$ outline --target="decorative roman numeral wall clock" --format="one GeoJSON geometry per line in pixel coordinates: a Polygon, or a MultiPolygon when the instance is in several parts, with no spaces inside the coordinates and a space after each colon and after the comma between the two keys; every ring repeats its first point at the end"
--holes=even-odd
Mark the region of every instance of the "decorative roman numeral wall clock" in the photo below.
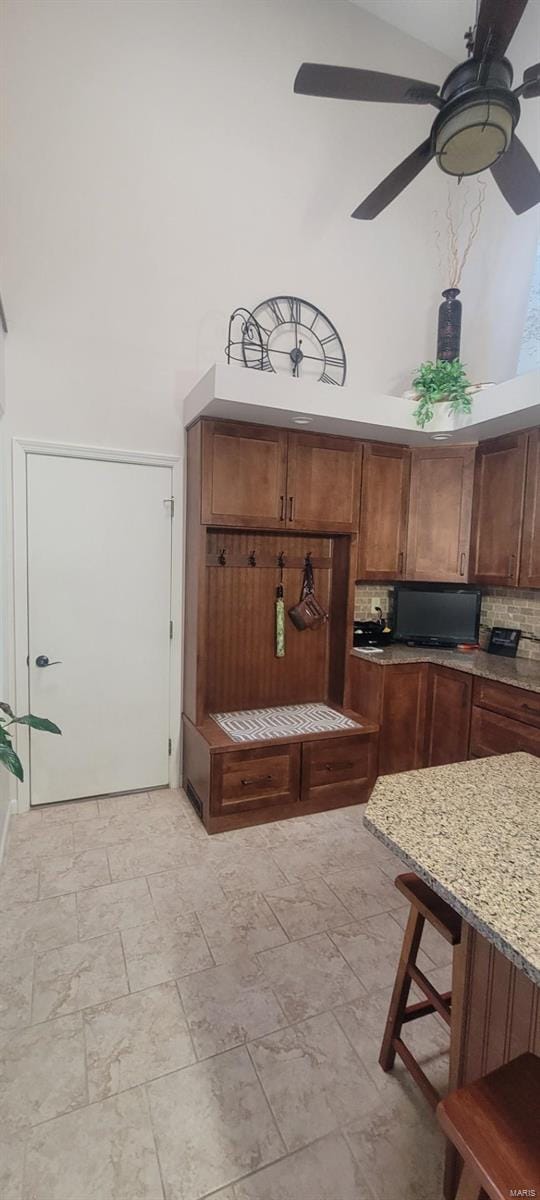
{"type": "Polygon", "coordinates": [[[230,318],[227,359],[236,358],[233,348],[238,346],[241,352],[241,359],[246,367],[290,376],[296,378],[305,378],[339,386],[344,384],[346,376],[346,355],[340,336],[329,318],[318,308],[309,302],[293,296],[277,296],[261,302],[252,311],[237,309],[230,318]],[[236,342],[234,336],[235,322],[240,319],[241,331],[236,342]]]}

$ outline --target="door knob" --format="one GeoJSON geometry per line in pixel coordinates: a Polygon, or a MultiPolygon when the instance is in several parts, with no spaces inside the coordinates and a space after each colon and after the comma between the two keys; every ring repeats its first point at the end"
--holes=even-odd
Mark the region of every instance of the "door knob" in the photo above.
{"type": "Polygon", "coordinates": [[[54,665],[60,665],[61,660],[57,660],[50,662],[47,655],[37,655],[35,662],[36,666],[42,668],[48,667],[54,665]]]}

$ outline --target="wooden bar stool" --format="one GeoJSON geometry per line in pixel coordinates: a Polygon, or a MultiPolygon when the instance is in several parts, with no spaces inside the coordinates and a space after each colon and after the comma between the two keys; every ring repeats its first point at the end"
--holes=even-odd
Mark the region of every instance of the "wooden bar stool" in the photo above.
{"type": "Polygon", "coordinates": [[[450,1025],[451,992],[439,993],[416,964],[417,957],[425,921],[429,922],[447,942],[454,946],[460,941],[461,929],[461,920],[457,913],[422,880],[412,872],[397,876],[395,885],[409,901],[410,909],[379,1058],[379,1063],[384,1071],[392,1070],[397,1052],[434,1110],[437,1106],[440,1096],[401,1037],[402,1025],[436,1012],[450,1025]],[[413,980],[427,999],[411,1005],[407,1005],[411,984],[413,980]]]}
{"type": "Polygon", "coordinates": [[[526,1053],[469,1085],[455,1091],[438,1104],[437,1115],[440,1125],[463,1159],[464,1165],[456,1200],[507,1200],[512,1196],[540,1196],[540,1058],[533,1054],[526,1053]]]}

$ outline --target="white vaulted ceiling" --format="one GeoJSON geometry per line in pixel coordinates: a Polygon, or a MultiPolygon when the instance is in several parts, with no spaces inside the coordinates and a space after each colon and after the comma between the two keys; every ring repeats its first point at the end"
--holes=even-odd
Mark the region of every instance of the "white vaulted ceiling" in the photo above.
{"type": "Polygon", "coordinates": [[[353,0],[357,5],[409,35],[446,54],[457,61],[463,60],[466,56],[464,41],[464,32],[475,22],[476,0],[353,0]]]}

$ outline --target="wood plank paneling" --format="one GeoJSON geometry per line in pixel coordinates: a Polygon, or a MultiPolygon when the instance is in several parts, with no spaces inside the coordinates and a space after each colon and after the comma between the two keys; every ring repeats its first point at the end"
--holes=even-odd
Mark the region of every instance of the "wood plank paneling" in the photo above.
{"type": "MultiPolygon", "coordinates": [[[[450,1085],[453,1089],[470,1083],[528,1050],[540,1054],[540,1025],[538,1019],[539,988],[479,933],[463,921],[461,945],[456,950],[456,969],[453,974],[452,1027],[450,1062],[450,1085]]],[[[460,1168],[460,1160],[450,1143],[447,1148],[444,1194],[446,1200],[454,1200],[460,1168]]]]}
{"type": "MultiPolygon", "coordinates": [[[[206,711],[211,712],[322,700],[328,696],[329,647],[330,633],[328,622],[316,630],[298,631],[286,615],[286,653],[284,658],[276,658],[274,651],[275,592],[281,576],[278,567],[207,567],[207,629],[206,646],[207,664],[206,711]]],[[[208,531],[208,554],[215,557],[221,548],[235,560],[242,557],[246,562],[251,551],[267,560],[283,551],[286,556],[302,559],[310,551],[315,559],[332,560],[332,539],[305,535],[237,534],[233,532],[208,531]]],[[[302,578],[301,568],[285,568],[282,574],[286,609],[295,604],[300,597],[302,578]]],[[[330,607],[332,569],[314,569],[317,597],[328,611],[330,607]]]]}

